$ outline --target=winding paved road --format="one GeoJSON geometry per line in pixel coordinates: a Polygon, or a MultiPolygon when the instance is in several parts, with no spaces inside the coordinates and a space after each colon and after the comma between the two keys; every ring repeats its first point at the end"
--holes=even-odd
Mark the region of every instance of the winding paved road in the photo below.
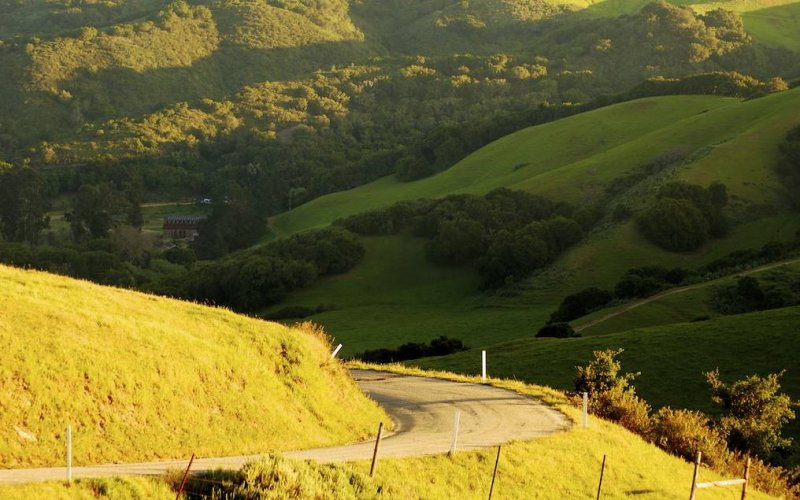
{"type": "MultiPolygon", "coordinates": [[[[353,370],[352,374],[362,389],[385,408],[395,421],[396,427],[393,433],[385,435],[380,446],[380,457],[395,457],[444,453],[449,450],[452,437],[453,417],[455,410],[461,411],[458,451],[492,446],[515,440],[526,440],[568,429],[571,424],[563,414],[531,398],[506,390],[480,384],[462,383],[430,378],[400,375],[384,372],[353,370]]],[[[73,478],[100,477],[123,475],[160,475],[171,469],[184,469],[188,463],[186,459],[132,464],[113,464],[73,468],[73,478]]],[[[374,440],[341,446],[282,453],[290,457],[328,462],[370,459],[374,446],[374,440]]],[[[49,468],[0,470],[0,484],[66,479],[65,467],[49,468]]],[[[247,462],[259,458],[259,455],[195,459],[192,470],[196,472],[221,468],[237,469],[247,462]]]]}

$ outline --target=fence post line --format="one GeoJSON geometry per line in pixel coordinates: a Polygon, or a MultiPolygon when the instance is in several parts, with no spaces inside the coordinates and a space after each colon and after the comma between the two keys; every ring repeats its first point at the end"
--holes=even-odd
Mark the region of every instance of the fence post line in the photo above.
{"type": "Polygon", "coordinates": [[[584,391],[582,394],[582,423],[583,427],[588,427],[588,392],[584,391]]]}
{"type": "Polygon", "coordinates": [[[701,462],[702,452],[698,451],[697,453],[696,460],[694,465],[694,469],[692,482],[689,500],[695,500],[695,495],[697,482],[699,471],[700,464],[701,462]]]}
{"type": "Polygon", "coordinates": [[[487,354],[485,350],[482,350],[482,376],[481,378],[484,383],[487,379],[487,354]]]}
{"type": "Polygon", "coordinates": [[[747,495],[747,489],[749,481],[749,476],[751,460],[749,456],[746,461],[744,472],[744,481],[742,491],[741,500],[745,500],[747,495]]]}
{"type": "Polygon", "coordinates": [[[496,461],[494,468],[490,490],[488,498],[488,500],[492,499],[494,485],[498,468],[499,461],[501,449],[501,445],[498,446],[496,461]]]}
{"type": "Polygon", "coordinates": [[[460,410],[456,410],[454,414],[453,427],[453,432],[451,445],[449,453],[449,455],[455,454],[457,446],[457,441],[459,429],[460,414],[460,410]]]}
{"type": "Polygon", "coordinates": [[[66,441],[67,441],[66,446],[67,468],[67,482],[71,484],[72,478],[72,433],[71,424],[68,424],[67,430],[66,441]]]}
{"type": "Polygon", "coordinates": [[[342,344],[338,344],[338,345],[335,349],[331,355],[331,359],[335,358],[338,353],[342,347],[343,346],[342,344]]]}
{"type": "Polygon", "coordinates": [[[599,483],[597,493],[596,499],[599,500],[601,495],[601,491],[604,474],[605,465],[606,461],[606,455],[604,454],[601,467],[601,471],[599,483]]]}
{"type": "Polygon", "coordinates": [[[377,457],[378,452],[380,443],[382,438],[383,424],[384,423],[380,422],[376,439],[370,470],[369,476],[373,477],[376,465],[377,457]]]}
{"type": "Polygon", "coordinates": [[[185,472],[183,476],[182,481],[176,496],[176,500],[180,500],[180,498],[184,490],[188,477],[193,461],[195,458],[195,454],[193,453],[190,459],[189,463],[185,472]]]}

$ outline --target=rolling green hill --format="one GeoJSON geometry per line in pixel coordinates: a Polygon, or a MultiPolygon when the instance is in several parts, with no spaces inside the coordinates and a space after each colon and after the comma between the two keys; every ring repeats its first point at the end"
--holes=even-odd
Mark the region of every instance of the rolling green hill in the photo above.
{"type": "MultiPolygon", "coordinates": [[[[473,348],[528,335],[540,327],[564,296],[590,286],[611,288],[627,269],[658,262],[663,265],[695,268],[736,250],[758,247],[768,242],[792,240],[800,226],[800,216],[783,207],[783,191],[774,175],[778,144],[787,130],[798,122],[794,111],[800,102],[800,89],[745,102],[715,97],[658,97],[623,103],[517,132],[485,147],[439,175],[407,184],[388,178],[352,190],[322,197],[274,219],[272,226],[280,235],[326,224],[336,218],[406,200],[465,192],[482,193],[503,185],[577,203],[600,196],[604,185],[669,149],[683,146],[691,150],[683,164],[651,178],[611,201],[637,207],[666,179],[677,178],[704,185],[718,179],[729,186],[731,213],[737,224],[729,235],[690,253],[673,253],[659,249],[641,236],[632,221],[602,224],[548,268],[508,293],[492,294],[477,291],[477,272],[465,267],[437,268],[425,260],[422,241],[406,236],[365,238],[366,260],[349,274],[323,280],[309,289],[291,295],[286,303],[270,308],[270,312],[292,304],[313,308],[324,303],[334,306],[312,318],[327,326],[345,344],[348,357],[364,349],[396,346],[408,341],[426,341],[440,335],[457,336],[473,348]]],[[[641,323],[634,315],[617,318],[616,330],[668,322],[677,315],[673,309],[661,308],[656,323],[641,323]]],[[[677,316],[688,321],[698,308],[691,307],[677,316]]]]}
{"type": "Polygon", "coordinates": [[[401,183],[389,177],[351,190],[325,196],[272,219],[272,225],[277,234],[287,234],[327,224],[338,218],[387,206],[397,201],[439,197],[456,193],[484,193],[501,186],[557,197],[568,201],[589,200],[609,181],[675,147],[685,147],[693,152],[675,175],[688,181],[707,183],[714,179],[724,182],[743,203],[771,203],[778,188],[772,168],[777,154],[777,146],[789,129],[798,123],[793,108],[800,105],[800,90],[793,90],[758,99],[742,102],[732,99],[704,96],[672,96],[641,99],[598,109],[554,122],[525,129],[498,140],[463,159],[453,167],[435,176],[411,183],[401,183]]]}
{"type": "Polygon", "coordinates": [[[239,316],[228,311],[90,284],[42,273],[0,267],[0,338],[4,347],[0,356],[0,462],[4,467],[54,466],[62,462],[66,426],[71,423],[74,436],[74,458],[76,465],[186,457],[195,452],[199,455],[243,454],[319,446],[356,440],[367,436],[385,415],[372,401],[364,397],[339,363],[331,362],[328,339],[312,329],[292,329],[239,316]]]}

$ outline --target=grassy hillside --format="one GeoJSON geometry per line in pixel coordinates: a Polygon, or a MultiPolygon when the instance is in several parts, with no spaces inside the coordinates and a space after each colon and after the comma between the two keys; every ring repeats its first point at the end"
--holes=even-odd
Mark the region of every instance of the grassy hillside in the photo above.
{"type": "Polygon", "coordinates": [[[386,417],[374,403],[365,398],[339,364],[330,360],[330,346],[322,335],[242,317],[227,311],[89,284],[46,274],[0,267],[0,338],[4,347],[0,356],[0,459],[2,467],[53,466],[62,463],[66,425],[72,424],[76,465],[187,456],[194,452],[201,456],[262,452],[318,446],[355,440],[371,434],[376,421],[386,417]]]}
{"type": "Polygon", "coordinates": [[[749,11],[742,15],[747,31],[753,34],[756,39],[764,43],[794,50],[800,50],[800,3],[795,2],[749,11]]]}
{"type": "MultiPolygon", "coordinates": [[[[651,98],[619,104],[514,133],[479,150],[439,175],[405,185],[389,178],[358,188],[320,198],[273,219],[273,227],[280,235],[322,225],[341,216],[391,204],[398,200],[440,196],[461,192],[485,192],[503,185],[581,204],[599,196],[607,183],[675,147],[691,151],[682,163],[648,179],[611,201],[637,208],[666,180],[677,178],[704,185],[720,179],[730,190],[730,215],[736,224],[728,235],[691,252],[675,253],[660,249],[641,236],[632,220],[603,223],[546,269],[516,287],[495,294],[477,291],[478,273],[467,267],[435,267],[425,259],[424,241],[405,236],[365,238],[366,260],[348,274],[320,281],[317,285],[290,296],[286,303],[270,308],[270,313],[290,304],[313,308],[322,304],[335,306],[312,318],[325,325],[344,343],[347,357],[366,349],[397,346],[408,341],[427,341],[440,335],[459,337],[472,348],[531,335],[542,325],[564,296],[590,286],[611,288],[628,269],[658,262],[663,265],[695,268],[737,250],[759,247],[767,242],[792,240],[800,226],[800,215],[783,208],[784,193],[774,174],[778,145],[786,130],[798,123],[794,111],[800,102],[800,89],[749,101],[700,96],[651,98]]],[[[601,333],[692,319],[705,313],[701,303],[679,297],[621,316],[602,328],[601,333]]]]}
{"type": "MultiPolygon", "coordinates": [[[[649,499],[680,498],[686,495],[691,484],[692,464],[668,455],[617,425],[590,417],[588,428],[575,427],[570,431],[525,442],[503,444],[493,495],[499,498],[529,499],[595,498],[603,454],[607,456],[602,492],[604,498],[644,498],[649,499]]],[[[373,498],[378,490],[384,498],[424,498],[429,499],[484,498],[488,495],[497,449],[489,449],[428,457],[379,459],[374,479],[368,477],[369,461],[316,467],[288,460],[263,461],[246,467],[247,472],[215,473],[213,478],[248,487],[251,495],[270,489],[268,494],[310,496],[317,492],[345,492],[355,498],[373,498]],[[350,482],[342,486],[342,478],[350,482]]],[[[45,493],[52,498],[84,498],[98,481],[81,481],[69,488],[55,484],[0,487],[0,494],[13,499],[45,493]]],[[[562,411],[576,423],[580,418],[578,410],[567,403],[562,395],[548,388],[529,385],[516,381],[493,379],[491,384],[536,397],[562,411]]],[[[169,492],[155,490],[155,485],[134,483],[129,480],[101,481],[119,489],[150,488],[150,498],[169,498],[169,492]]],[[[475,383],[480,381],[475,377],[461,377],[451,374],[424,372],[394,366],[389,370],[416,375],[434,376],[475,383]]],[[[703,498],[728,499],[736,490],[716,488],[703,491],[703,498]]],[[[209,485],[200,480],[188,482],[190,490],[210,493],[209,485]]],[[[703,468],[700,476],[703,481],[722,479],[719,474],[703,468]]],[[[764,499],[773,498],[750,488],[748,498],[764,499]]]]}
{"type": "Polygon", "coordinates": [[[460,192],[483,193],[502,186],[553,196],[570,201],[589,200],[612,179],[652,160],[660,154],[676,147],[686,148],[694,152],[676,174],[680,178],[697,182],[723,181],[743,202],[758,203],[772,202],[777,186],[772,168],[777,156],[777,146],[787,131],[798,123],[794,108],[800,104],[800,88],[745,102],[708,96],[674,96],[649,98],[619,104],[519,131],[494,142],[463,159],[453,167],[435,176],[411,183],[402,183],[388,177],[364,186],[319,198],[273,219],[273,227],[280,235],[326,224],[337,218],[389,205],[397,201],[437,197],[460,192]]]}
{"type": "MultiPolygon", "coordinates": [[[[642,238],[630,223],[590,235],[586,242],[569,251],[551,266],[514,289],[496,293],[481,292],[477,289],[478,273],[469,267],[442,267],[433,265],[425,258],[424,240],[405,236],[370,237],[362,239],[366,249],[365,259],[351,272],[322,280],[310,288],[292,294],[283,302],[267,310],[272,313],[290,305],[314,308],[322,304],[329,309],[312,317],[314,321],[324,325],[344,345],[343,354],[348,357],[367,349],[397,346],[406,342],[426,342],[441,335],[460,338],[469,346],[476,348],[534,334],[556,308],[564,296],[590,286],[611,288],[627,269],[656,262],[669,266],[696,267],[736,250],[762,244],[766,241],[791,240],[800,226],[800,215],[764,219],[738,227],[729,236],[690,253],[675,254],[659,249],[642,238]],[[613,258],[621,251],[625,251],[625,260],[613,258]]],[[[633,314],[619,317],[614,331],[641,326],[639,315],[633,314]]],[[[656,324],[668,322],[676,313],[658,308],[665,315],[646,319],[656,324]]],[[[701,314],[688,316],[677,316],[683,320],[688,320],[701,314]]]]}

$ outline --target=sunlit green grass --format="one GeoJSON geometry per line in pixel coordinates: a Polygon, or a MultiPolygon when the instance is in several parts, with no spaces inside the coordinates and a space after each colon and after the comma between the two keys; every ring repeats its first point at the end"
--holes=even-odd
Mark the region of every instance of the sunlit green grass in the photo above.
{"type": "Polygon", "coordinates": [[[800,50],[800,3],[795,2],[789,3],[773,7],[751,10],[743,14],[745,28],[756,40],[766,44],[787,48],[796,51],[800,50]]]}
{"type": "Polygon", "coordinates": [[[73,425],[74,465],[171,458],[267,452],[347,442],[368,436],[384,412],[364,396],[339,364],[330,360],[330,346],[322,336],[240,316],[228,311],[106,287],[37,272],[23,271],[0,266],[0,447],[0,465],[7,467],[62,465],[66,425],[73,425]]]}

